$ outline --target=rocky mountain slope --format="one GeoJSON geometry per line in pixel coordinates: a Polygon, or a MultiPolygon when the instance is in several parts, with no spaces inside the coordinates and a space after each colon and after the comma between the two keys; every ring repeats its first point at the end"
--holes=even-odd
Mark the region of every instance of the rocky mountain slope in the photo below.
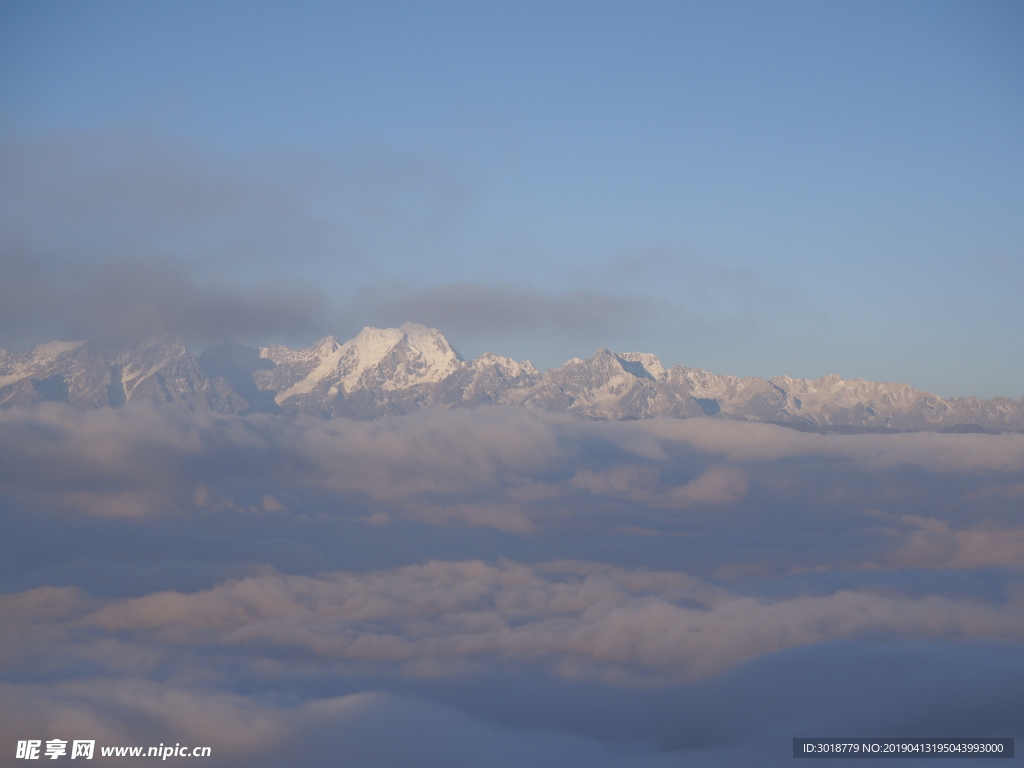
{"type": "Polygon", "coordinates": [[[677,365],[667,370],[654,355],[600,350],[586,360],[575,359],[542,373],[531,364],[488,353],[465,361],[439,331],[409,322],[396,329],[366,328],[344,344],[329,336],[304,349],[294,350],[279,345],[258,349],[228,342],[207,349],[197,360],[176,336],[161,332],[138,336],[112,334],[78,342],[51,342],[16,356],[0,349],[0,407],[26,406],[45,401],[61,401],[79,408],[117,406],[132,400],[158,401],[239,414],[259,412],[371,419],[429,408],[469,407],[488,404],[527,406],[609,420],[654,417],[740,419],[825,431],[934,430],[967,431],[1024,430],[1024,400],[962,398],[946,399],[905,385],[841,379],[837,374],[813,380],[726,376],[677,365]]]}
{"type": "Polygon", "coordinates": [[[0,349],[0,407],[26,406],[45,401],[65,402],[82,409],[120,405],[130,400],[147,400],[172,403],[197,404],[220,411],[235,411],[246,407],[246,402],[224,383],[211,380],[178,337],[167,333],[157,333],[150,335],[111,334],[77,342],[52,342],[38,346],[20,356],[0,349]]]}

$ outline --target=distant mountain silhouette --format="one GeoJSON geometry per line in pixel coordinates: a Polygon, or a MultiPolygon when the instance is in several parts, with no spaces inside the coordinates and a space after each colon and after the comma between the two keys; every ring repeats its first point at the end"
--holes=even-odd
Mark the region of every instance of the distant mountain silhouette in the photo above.
{"type": "Polygon", "coordinates": [[[49,342],[17,356],[0,349],[0,407],[30,406],[42,402],[64,402],[80,409],[112,407],[139,400],[175,403],[227,413],[307,414],[372,419],[425,409],[493,405],[526,406],[608,420],[662,417],[727,419],[774,423],[807,430],[844,433],[900,431],[989,432],[1024,430],[1024,400],[963,398],[945,399],[909,386],[827,376],[815,380],[726,376],[677,365],[667,370],[654,354],[617,353],[602,348],[586,360],[576,359],[542,373],[531,364],[488,353],[467,362],[438,330],[409,322],[396,329],[366,328],[344,344],[329,336],[299,351],[278,345],[259,349],[228,342],[209,348],[198,359],[188,352],[180,338],[163,330],[147,328],[145,333],[113,333],[78,342],[49,342]]]}

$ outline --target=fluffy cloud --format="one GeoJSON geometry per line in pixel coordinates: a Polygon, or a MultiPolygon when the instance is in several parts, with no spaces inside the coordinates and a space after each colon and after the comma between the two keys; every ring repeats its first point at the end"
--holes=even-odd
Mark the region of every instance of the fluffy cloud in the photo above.
{"type": "Polygon", "coordinates": [[[988,526],[964,530],[953,529],[941,520],[910,515],[901,517],[902,522],[914,529],[903,546],[889,553],[884,563],[889,567],[902,568],[908,567],[974,569],[997,566],[1024,568],[1024,529],[1006,529],[988,526]]]}
{"type": "Polygon", "coordinates": [[[331,764],[343,750],[358,765],[474,765],[486,754],[490,765],[775,765],[793,759],[777,748],[795,735],[953,732],[1019,735],[1024,620],[1018,488],[1024,480],[1021,435],[813,435],[771,426],[709,420],[596,422],[526,409],[464,409],[364,422],[228,416],[170,408],[133,406],[82,413],[50,404],[31,411],[0,411],[0,595],[1,737],[103,738],[107,744],[192,743],[214,746],[221,765],[331,764]]]}
{"type": "Polygon", "coordinates": [[[1013,499],[1008,493],[992,491],[992,476],[1004,476],[1009,483],[1024,470],[1024,435],[918,434],[835,436],[807,434],[774,426],[701,419],[603,423],[525,409],[459,409],[371,422],[296,420],[259,416],[243,418],[142,406],[80,413],[55,405],[27,411],[0,412],[0,482],[7,492],[46,496],[93,514],[136,516],[176,507],[213,506],[235,487],[256,491],[255,507],[270,495],[275,509],[290,508],[283,498],[313,490],[403,507],[399,513],[433,522],[465,520],[477,525],[506,516],[519,521],[498,528],[527,531],[526,520],[558,501],[578,506],[582,492],[659,510],[740,502],[748,493],[752,472],[774,465],[786,469],[804,461],[823,478],[851,470],[866,475],[909,468],[959,478],[972,485],[964,499],[1013,499]]]}
{"type": "Polygon", "coordinates": [[[140,646],[241,646],[258,655],[300,650],[314,657],[400,675],[460,674],[492,665],[542,669],[557,675],[620,681],[666,681],[716,673],[747,659],[797,647],[846,638],[867,637],[1024,639],[1024,612],[1019,607],[935,596],[920,598],[846,590],[824,595],[771,600],[736,594],[678,572],[627,570],[585,561],[537,564],[432,561],[423,565],[360,574],[339,572],[310,577],[271,573],[227,582],[195,593],[163,592],[110,603],[86,612],[79,594],[43,588],[5,599],[16,608],[8,624],[26,637],[38,631],[49,637],[102,630],[112,638],[130,637],[140,646]]]}
{"type": "Polygon", "coordinates": [[[720,422],[704,419],[653,419],[635,423],[622,423],[621,430],[634,430],[649,436],[657,445],[683,444],[706,453],[720,455],[734,462],[770,462],[793,458],[826,457],[851,460],[869,470],[909,465],[937,472],[975,473],[1024,471],[1024,435],[1017,433],[995,435],[973,434],[941,434],[924,432],[883,435],[870,434],[841,436],[804,433],[772,425],[757,425],[739,422],[720,422]]]}

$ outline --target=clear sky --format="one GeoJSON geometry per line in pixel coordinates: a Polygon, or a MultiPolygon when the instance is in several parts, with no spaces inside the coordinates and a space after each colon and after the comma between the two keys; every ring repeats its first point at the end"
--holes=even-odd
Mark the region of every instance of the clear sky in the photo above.
{"type": "Polygon", "coordinates": [[[489,350],[551,366],[601,347],[656,352],[666,364],[680,363],[732,374],[855,377],[904,382],[945,395],[1024,396],[1024,6],[1018,2],[790,3],[308,3],[2,2],[0,14],[0,345],[17,350],[40,341],[94,334],[143,303],[154,304],[196,352],[215,341],[307,343],[329,332],[346,338],[363,326],[417,321],[439,327],[467,357],[489,350]]]}

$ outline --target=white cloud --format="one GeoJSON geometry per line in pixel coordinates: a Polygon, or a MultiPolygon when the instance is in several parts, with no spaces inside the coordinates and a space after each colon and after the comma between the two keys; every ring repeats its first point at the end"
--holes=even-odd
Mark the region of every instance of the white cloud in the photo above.
{"type": "Polygon", "coordinates": [[[478,561],[440,562],[364,574],[334,573],[315,578],[269,574],[226,583],[195,593],[166,592],[110,604],[80,619],[114,633],[129,632],[171,643],[263,644],[303,648],[320,657],[362,663],[393,665],[404,674],[458,672],[494,657],[515,665],[540,666],[559,674],[599,678],[676,679],[715,673],[749,658],[799,646],[868,635],[913,638],[982,637],[1024,639],[1024,610],[943,597],[916,598],[843,590],[830,594],[769,601],[727,593],[677,572],[630,571],[585,563],[527,565],[506,561],[493,565],[478,561]]]}

